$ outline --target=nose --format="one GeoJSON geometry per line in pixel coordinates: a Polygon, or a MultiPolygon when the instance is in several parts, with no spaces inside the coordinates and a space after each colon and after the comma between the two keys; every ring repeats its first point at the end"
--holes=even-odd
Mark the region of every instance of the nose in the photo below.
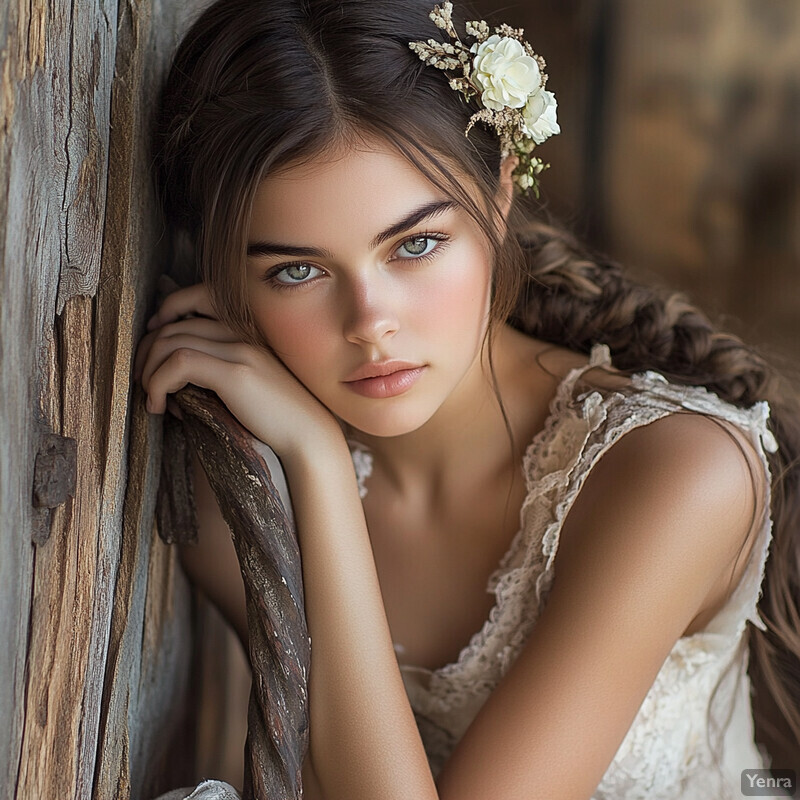
{"type": "Polygon", "coordinates": [[[373,280],[369,282],[363,281],[348,287],[348,297],[345,305],[347,309],[344,324],[344,336],[347,341],[359,344],[376,344],[385,338],[393,335],[399,328],[399,321],[396,309],[396,302],[398,298],[394,297],[391,286],[381,284],[379,280],[373,280]]]}

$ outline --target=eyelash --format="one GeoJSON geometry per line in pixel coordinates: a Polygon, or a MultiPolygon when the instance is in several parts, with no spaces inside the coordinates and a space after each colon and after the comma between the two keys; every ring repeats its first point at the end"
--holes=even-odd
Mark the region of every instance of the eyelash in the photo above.
{"type": "MultiPolygon", "coordinates": [[[[418,256],[397,258],[397,260],[411,262],[429,261],[438,256],[450,244],[450,236],[439,232],[421,232],[408,237],[399,243],[396,250],[408,243],[422,238],[436,241],[440,243],[429,252],[418,256]]],[[[277,265],[264,274],[262,280],[273,288],[290,291],[302,288],[313,281],[308,280],[296,283],[283,283],[276,280],[276,276],[286,269],[293,266],[314,266],[305,262],[294,262],[290,264],[277,265]]]]}

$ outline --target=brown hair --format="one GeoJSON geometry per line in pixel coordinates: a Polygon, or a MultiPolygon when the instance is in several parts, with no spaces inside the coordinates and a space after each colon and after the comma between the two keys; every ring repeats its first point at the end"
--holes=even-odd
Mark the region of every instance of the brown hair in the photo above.
{"type": "Polygon", "coordinates": [[[704,386],[740,408],[767,399],[780,450],[768,456],[773,478],[771,511],[774,525],[774,538],[759,610],[769,630],[749,629],[756,722],[771,752],[800,761],[800,641],[798,611],[800,575],[800,403],[759,353],[733,336],[716,331],[707,318],[680,295],[636,284],[611,262],[589,254],[566,232],[542,222],[528,221],[524,235],[503,237],[494,223],[500,159],[497,137],[479,124],[463,136],[469,117],[479,107],[465,103],[440,71],[422,64],[407,42],[445,37],[428,18],[430,0],[394,0],[382,4],[363,0],[221,0],[202,13],[181,43],[164,90],[153,146],[156,181],[169,229],[191,243],[197,276],[208,285],[218,316],[246,340],[264,345],[249,311],[245,279],[246,231],[255,190],[269,172],[375,137],[390,144],[471,215],[488,239],[494,255],[492,321],[507,320],[534,336],[587,354],[595,342],[608,343],[616,367],[626,371],[657,370],[676,383],[704,386]]]}

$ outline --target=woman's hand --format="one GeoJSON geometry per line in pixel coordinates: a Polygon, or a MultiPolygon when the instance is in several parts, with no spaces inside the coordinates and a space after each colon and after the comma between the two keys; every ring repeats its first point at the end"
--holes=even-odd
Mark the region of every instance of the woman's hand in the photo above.
{"type": "Polygon", "coordinates": [[[176,290],[168,296],[148,324],[149,332],[142,339],[137,350],[134,367],[134,378],[139,379],[148,395],[147,408],[151,413],[165,413],[169,393],[175,392],[189,383],[213,390],[240,422],[258,438],[271,446],[279,456],[294,454],[315,443],[322,436],[343,436],[334,417],[283,365],[278,359],[266,350],[244,342],[229,328],[216,319],[206,286],[202,283],[176,290]]]}

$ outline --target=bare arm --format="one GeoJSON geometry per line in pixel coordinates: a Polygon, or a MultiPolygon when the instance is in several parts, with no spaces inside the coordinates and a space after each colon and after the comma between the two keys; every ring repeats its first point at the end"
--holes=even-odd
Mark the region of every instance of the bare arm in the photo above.
{"type": "MultiPolygon", "coordinates": [[[[295,514],[306,535],[301,537],[306,609],[312,643],[312,658],[309,684],[310,748],[303,765],[304,796],[310,800],[345,798],[436,798],[433,780],[396,663],[349,454],[345,446],[339,455],[347,461],[337,469],[324,466],[335,454],[335,446],[316,455],[310,465],[299,464],[289,472],[290,486],[309,486],[309,491],[292,491],[295,514]],[[411,791],[410,775],[418,775],[421,791],[411,791]],[[389,679],[380,679],[381,664],[389,679]],[[345,502],[348,488],[354,502],[345,502]],[[404,737],[401,724],[404,719],[407,729],[404,737]],[[368,598],[370,591],[376,595],[372,602],[368,598]]],[[[194,460],[195,495],[199,528],[198,545],[181,545],[181,560],[188,575],[216,605],[247,647],[247,628],[244,587],[230,533],[196,454],[194,460]]]]}
{"type": "MultiPolygon", "coordinates": [[[[434,784],[396,662],[349,452],[342,439],[319,449],[308,463],[303,457],[290,461],[287,470],[300,537],[306,612],[313,647],[309,682],[310,748],[303,765],[304,796],[310,800],[413,798],[420,800],[436,797],[434,784]]],[[[195,453],[193,475],[199,530],[198,545],[181,545],[181,562],[192,581],[199,586],[235,629],[247,653],[247,625],[243,582],[231,536],[204,472],[195,453]]]]}
{"type": "Polygon", "coordinates": [[[396,660],[350,454],[342,436],[319,443],[311,457],[303,453],[283,457],[299,533],[307,615],[312,643],[309,692],[311,757],[327,800],[436,800],[438,795],[396,660]]]}

